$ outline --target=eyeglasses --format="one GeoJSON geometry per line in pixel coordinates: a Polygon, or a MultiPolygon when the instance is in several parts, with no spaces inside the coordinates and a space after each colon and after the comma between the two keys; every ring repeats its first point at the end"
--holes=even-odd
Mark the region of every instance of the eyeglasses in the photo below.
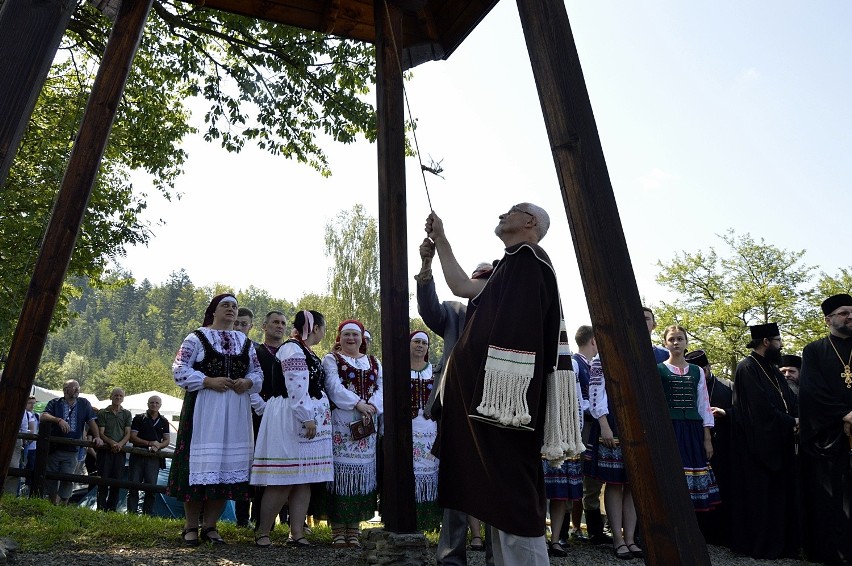
{"type": "Polygon", "coordinates": [[[506,217],[516,212],[520,212],[528,215],[532,217],[532,219],[536,217],[532,214],[524,210],[517,207],[513,207],[506,213],[506,217]]]}
{"type": "Polygon", "coordinates": [[[852,316],[852,311],[841,311],[834,313],[825,316],[828,318],[839,316],[845,318],[852,316]]]}
{"type": "Polygon", "coordinates": [[[235,327],[244,327],[248,328],[253,323],[246,321],[235,321],[234,324],[235,327]]]}
{"type": "Polygon", "coordinates": [[[780,337],[772,337],[774,338],[770,338],[771,343],[772,342],[775,342],[782,343],[782,338],[780,337]]]}

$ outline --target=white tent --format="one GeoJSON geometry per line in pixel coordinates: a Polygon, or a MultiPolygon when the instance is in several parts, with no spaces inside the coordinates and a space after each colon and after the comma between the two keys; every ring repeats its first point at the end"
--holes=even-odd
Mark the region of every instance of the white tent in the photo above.
{"type": "MultiPolygon", "coordinates": [[[[63,397],[63,391],[51,390],[34,385],[31,395],[35,396],[37,402],[46,402],[54,398],[63,397]]],[[[79,397],[83,398],[89,401],[96,410],[101,408],[109,404],[109,400],[103,402],[98,400],[95,395],[91,394],[80,393],[79,397]]]]}

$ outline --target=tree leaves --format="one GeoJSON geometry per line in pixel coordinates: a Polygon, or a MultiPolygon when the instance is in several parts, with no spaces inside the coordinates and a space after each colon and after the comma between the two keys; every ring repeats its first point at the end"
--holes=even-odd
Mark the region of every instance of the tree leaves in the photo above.
{"type": "Polygon", "coordinates": [[[658,262],[657,282],[672,291],[676,298],[671,301],[664,301],[654,309],[660,326],[681,323],[689,332],[689,349],[704,349],[717,374],[730,376],[738,363],[747,352],[745,347],[750,338],[748,326],[773,322],[778,323],[784,339],[784,352],[800,353],[805,344],[820,337],[826,332],[817,307],[823,298],[831,294],[852,289],[852,275],[845,269],[835,278],[822,274],[815,290],[811,283],[815,268],[804,263],[805,250],[784,250],[760,240],[756,241],[750,234],[738,235],[730,229],[719,237],[725,245],[721,254],[714,249],[678,253],[668,262],[658,262]]]}

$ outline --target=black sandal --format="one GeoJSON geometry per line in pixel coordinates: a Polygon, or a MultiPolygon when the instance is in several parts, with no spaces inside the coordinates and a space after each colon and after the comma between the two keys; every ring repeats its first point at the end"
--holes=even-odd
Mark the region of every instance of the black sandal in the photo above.
{"type": "Polygon", "coordinates": [[[194,528],[184,528],[181,534],[184,546],[196,547],[200,545],[199,535],[199,531],[198,526],[194,528]],[[194,532],[197,536],[193,539],[187,539],[186,535],[194,532]]]}
{"type": "Polygon", "coordinates": [[[471,536],[471,542],[468,548],[472,551],[480,552],[485,550],[485,546],[480,536],[471,536]],[[474,544],[475,540],[480,542],[474,544]]]}
{"type": "Polygon", "coordinates": [[[211,527],[206,527],[201,530],[201,540],[215,544],[221,545],[226,544],[219,534],[215,525],[211,527]],[[209,533],[215,532],[217,536],[212,538],[209,533]]]}

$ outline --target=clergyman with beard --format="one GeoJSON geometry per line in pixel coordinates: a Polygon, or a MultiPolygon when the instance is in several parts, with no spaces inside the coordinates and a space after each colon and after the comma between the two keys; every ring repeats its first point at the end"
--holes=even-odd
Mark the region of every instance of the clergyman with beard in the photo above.
{"type": "Polygon", "coordinates": [[[785,379],[776,366],[781,362],[783,345],[777,323],[750,326],[751,340],[747,346],[752,351],[737,365],[733,387],[732,445],[731,476],[731,549],[735,552],[756,558],[771,559],[797,556],[799,545],[796,476],[796,460],[794,436],[798,428],[798,415],[794,396],[785,379]]]}
{"type": "Polygon", "coordinates": [[[852,461],[849,452],[852,435],[852,327],[852,295],[838,294],[827,298],[821,305],[825,323],[829,330],[829,335],[804,347],[800,385],[801,424],[800,455],[802,468],[803,534],[805,552],[808,559],[829,564],[852,564],[852,519],[849,512],[852,507],[852,461]]]}

